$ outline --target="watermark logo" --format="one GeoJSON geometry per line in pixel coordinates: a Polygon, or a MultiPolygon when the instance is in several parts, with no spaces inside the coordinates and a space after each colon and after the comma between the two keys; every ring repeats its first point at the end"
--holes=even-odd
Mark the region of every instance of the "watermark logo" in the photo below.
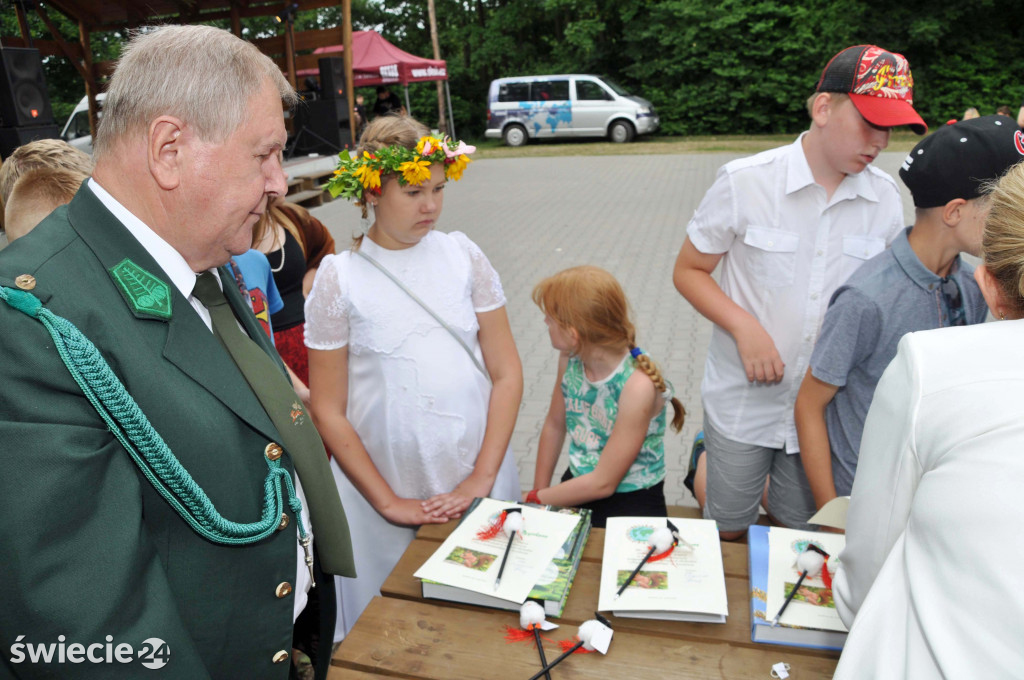
{"type": "Polygon", "coordinates": [[[45,643],[25,642],[26,635],[19,635],[10,650],[10,661],[14,664],[28,663],[32,664],[71,663],[110,664],[114,663],[129,664],[137,661],[143,666],[150,669],[160,669],[170,661],[170,648],[161,638],[148,638],[136,649],[129,643],[114,644],[112,635],[107,635],[104,643],[83,644],[75,642],[67,643],[65,635],[58,635],[57,642],[45,643]]]}
{"type": "Polygon", "coordinates": [[[158,638],[149,638],[143,642],[141,649],[137,651],[137,658],[140,659],[142,665],[150,669],[157,669],[161,668],[167,664],[170,658],[170,651],[168,645],[162,640],[158,638]]]}

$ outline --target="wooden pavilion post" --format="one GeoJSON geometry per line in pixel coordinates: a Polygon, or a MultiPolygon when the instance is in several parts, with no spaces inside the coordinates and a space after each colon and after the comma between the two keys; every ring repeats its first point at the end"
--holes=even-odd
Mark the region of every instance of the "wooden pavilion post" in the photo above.
{"type": "Polygon", "coordinates": [[[32,48],[33,44],[29,30],[24,5],[19,2],[15,2],[15,7],[20,31],[26,47],[32,48]]]}
{"type": "Polygon", "coordinates": [[[354,111],[354,93],[353,52],[351,10],[351,0],[341,0],[342,14],[343,60],[346,81],[345,88],[349,117],[350,138],[354,149],[356,143],[356,129],[354,111]]]}
{"type": "Polygon", "coordinates": [[[229,7],[231,32],[237,37],[241,38],[242,36],[239,8],[237,0],[232,0],[229,7]]]}
{"type": "Polygon", "coordinates": [[[292,14],[289,10],[285,20],[285,48],[286,68],[288,72],[288,80],[293,89],[297,89],[296,66],[295,59],[294,23],[292,14]]]}
{"type": "Polygon", "coordinates": [[[99,92],[93,65],[93,60],[91,51],[90,32],[84,22],[79,21],[79,41],[81,45],[83,66],[85,74],[84,80],[88,102],[88,110],[90,133],[95,141],[98,128],[98,106],[96,96],[99,92]]]}
{"type": "MultiPolygon", "coordinates": [[[[434,0],[428,0],[428,11],[433,52],[433,57],[436,61],[441,59],[440,52],[435,5],[434,0]]],[[[442,134],[449,132],[445,110],[444,85],[439,79],[436,83],[438,106],[438,128],[442,134]]]]}

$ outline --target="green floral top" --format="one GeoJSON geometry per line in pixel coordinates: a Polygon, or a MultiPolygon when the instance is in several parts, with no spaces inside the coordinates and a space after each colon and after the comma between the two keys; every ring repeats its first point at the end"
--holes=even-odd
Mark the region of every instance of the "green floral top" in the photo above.
{"type": "MultiPolygon", "coordinates": [[[[604,380],[592,382],[586,378],[582,362],[577,356],[570,358],[561,383],[566,413],[566,430],[570,440],[569,456],[571,473],[577,477],[593,471],[607,442],[617,417],[619,397],[626,382],[634,371],[635,362],[628,353],[618,368],[604,380]]],[[[651,421],[639,454],[616,489],[616,494],[650,488],[664,479],[665,473],[663,440],[666,422],[664,407],[651,421]]]]}

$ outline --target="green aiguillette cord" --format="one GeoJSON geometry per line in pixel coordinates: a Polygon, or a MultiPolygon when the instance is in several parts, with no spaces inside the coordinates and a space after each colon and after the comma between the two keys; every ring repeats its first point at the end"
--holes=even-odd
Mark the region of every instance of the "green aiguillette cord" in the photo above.
{"type": "Polygon", "coordinates": [[[296,494],[289,471],[281,466],[280,461],[264,457],[269,469],[264,485],[265,495],[260,521],[252,523],[239,523],[228,520],[218,513],[210,499],[185,469],[154,428],[96,348],[71,322],[50,312],[34,295],[24,291],[0,286],[0,298],[10,306],[41,322],[48,331],[63,362],[87,398],[151,484],[182,518],[201,536],[215,543],[226,545],[248,545],[262,540],[277,531],[283,508],[282,484],[288,494],[288,505],[296,516],[300,541],[308,541],[301,517],[302,505],[296,494]]]}

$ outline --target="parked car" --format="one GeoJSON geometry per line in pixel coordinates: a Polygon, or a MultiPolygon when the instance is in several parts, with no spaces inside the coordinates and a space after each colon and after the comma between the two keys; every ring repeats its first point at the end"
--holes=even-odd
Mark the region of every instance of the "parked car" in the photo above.
{"type": "MultiPolygon", "coordinates": [[[[93,149],[91,132],[88,113],[88,97],[83,97],[73,110],[61,133],[61,138],[70,144],[86,153],[91,154],[93,149]]],[[[105,93],[99,93],[96,97],[98,106],[102,109],[102,103],[105,97],[105,93]]]]}
{"type": "Polygon", "coordinates": [[[654,132],[659,126],[659,118],[649,100],[629,94],[625,89],[606,78],[593,75],[573,74],[553,75],[500,78],[491,82],[489,90],[488,125],[485,136],[489,138],[501,138],[508,146],[520,146],[535,138],[588,137],[606,137],[615,143],[631,142],[636,135],[654,132]]]}

